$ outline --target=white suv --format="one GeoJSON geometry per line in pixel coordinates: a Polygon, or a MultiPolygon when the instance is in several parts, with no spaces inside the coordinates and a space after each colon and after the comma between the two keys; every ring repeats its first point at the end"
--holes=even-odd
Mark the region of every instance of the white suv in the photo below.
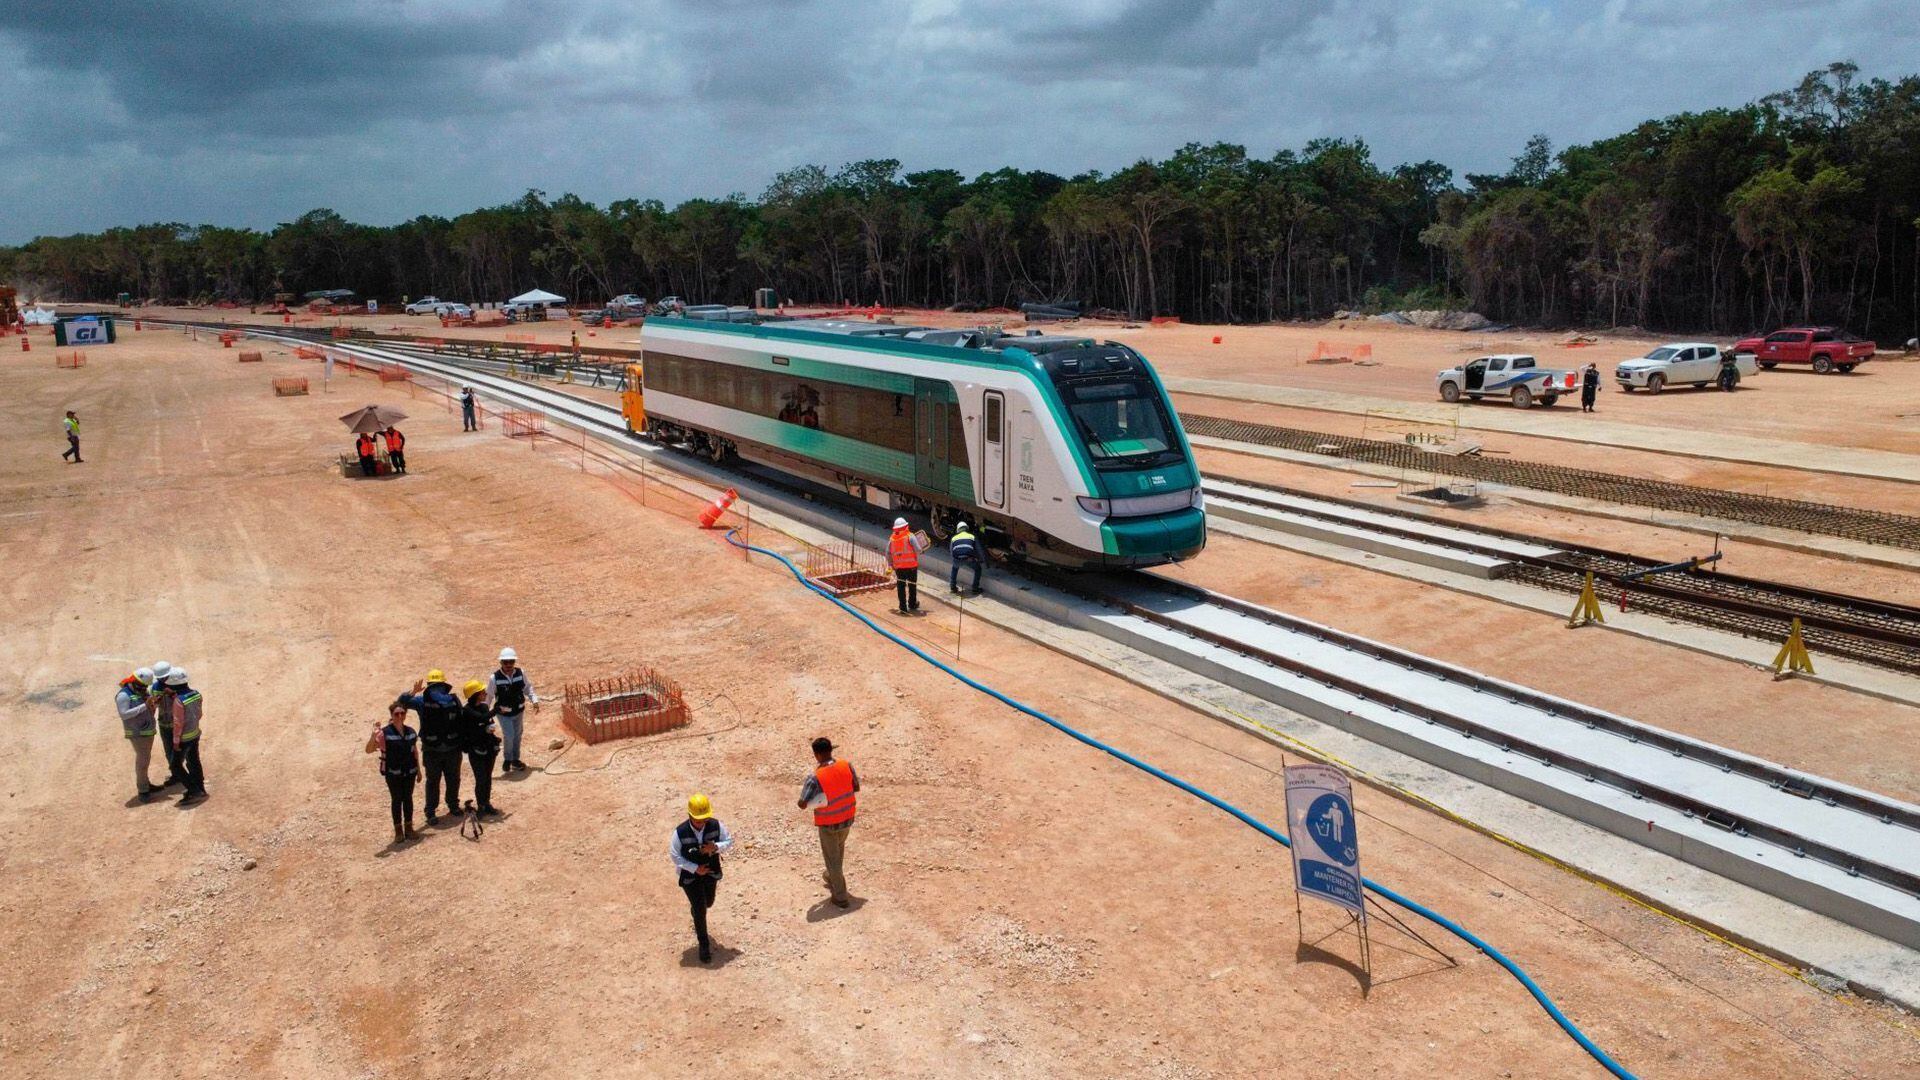
{"type": "MultiPolygon", "coordinates": [[[[1680,384],[1706,388],[1718,379],[1722,358],[1722,351],[1715,345],[1698,342],[1681,342],[1665,344],[1649,351],[1645,356],[1625,361],[1615,368],[1614,378],[1624,392],[1643,388],[1656,395],[1666,386],[1680,384]]],[[[1735,357],[1742,378],[1757,374],[1757,367],[1751,356],[1735,357]]]]}
{"type": "Polygon", "coordinates": [[[404,308],[405,313],[410,315],[431,314],[437,314],[439,308],[447,303],[431,295],[406,304],[404,308]]]}

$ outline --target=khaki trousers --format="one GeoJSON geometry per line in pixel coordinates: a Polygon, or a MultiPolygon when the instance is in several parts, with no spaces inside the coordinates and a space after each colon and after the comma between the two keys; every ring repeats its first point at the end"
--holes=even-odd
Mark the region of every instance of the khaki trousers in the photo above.
{"type": "Polygon", "coordinates": [[[134,755],[134,771],[137,793],[144,794],[153,790],[154,786],[148,778],[148,771],[151,758],[154,738],[152,734],[131,736],[128,740],[132,747],[134,755]]]}
{"type": "Polygon", "coordinates": [[[834,901],[847,902],[848,896],[843,870],[844,855],[848,835],[851,830],[851,822],[846,825],[835,827],[818,827],[825,868],[824,877],[834,901]]]}

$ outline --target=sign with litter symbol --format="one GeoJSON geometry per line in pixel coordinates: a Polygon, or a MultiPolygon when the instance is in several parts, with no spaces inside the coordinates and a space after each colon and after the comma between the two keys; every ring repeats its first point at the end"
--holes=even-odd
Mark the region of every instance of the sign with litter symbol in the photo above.
{"type": "Polygon", "coordinates": [[[1285,772],[1286,805],[1297,889],[1301,894],[1318,898],[1342,908],[1364,920],[1365,912],[1355,815],[1353,810],[1350,781],[1341,771],[1321,764],[1286,765],[1285,772]]]}

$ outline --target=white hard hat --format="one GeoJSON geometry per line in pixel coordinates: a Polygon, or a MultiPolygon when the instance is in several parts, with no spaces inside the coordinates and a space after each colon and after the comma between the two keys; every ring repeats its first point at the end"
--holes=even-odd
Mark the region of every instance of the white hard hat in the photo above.
{"type": "Polygon", "coordinates": [[[153,663],[152,671],[156,680],[164,680],[168,674],[172,669],[172,665],[168,662],[164,660],[153,663]]]}
{"type": "Polygon", "coordinates": [[[903,516],[894,520],[893,529],[903,529],[909,527],[909,523],[903,516]]]}
{"type": "Polygon", "coordinates": [[[134,675],[137,680],[144,685],[152,685],[155,681],[156,676],[152,668],[142,667],[136,670],[134,675]]]}
{"type": "Polygon", "coordinates": [[[188,681],[188,674],[185,668],[174,668],[167,677],[166,681],[168,685],[186,685],[188,681]]]}
{"type": "Polygon", "coordinates": [[[513,648],[509,647],[505,647],[500,652],[498,660],[502,662],[509,661],[513,661],[517,662],[517,654],[513,648]]]}
{"type": "Polygon", "coordinates": [[[960,520],[956,526],[956,531],[964,531],[969,527],[967,522],[964,520],[960,520]]]}

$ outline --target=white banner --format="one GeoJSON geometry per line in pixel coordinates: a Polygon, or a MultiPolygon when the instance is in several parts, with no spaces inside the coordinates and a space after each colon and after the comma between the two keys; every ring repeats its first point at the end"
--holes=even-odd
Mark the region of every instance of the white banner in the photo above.
{"type": "Polygon", "coordinates": [[[1301,894],[1321,899],[1345,909],[1364,920],[1365,914],[1355,817],[1349,779],[1337,769],[1325,765],[1307,764],[1285,766],[1286,807],[1297,888],[1301,894]]]}

